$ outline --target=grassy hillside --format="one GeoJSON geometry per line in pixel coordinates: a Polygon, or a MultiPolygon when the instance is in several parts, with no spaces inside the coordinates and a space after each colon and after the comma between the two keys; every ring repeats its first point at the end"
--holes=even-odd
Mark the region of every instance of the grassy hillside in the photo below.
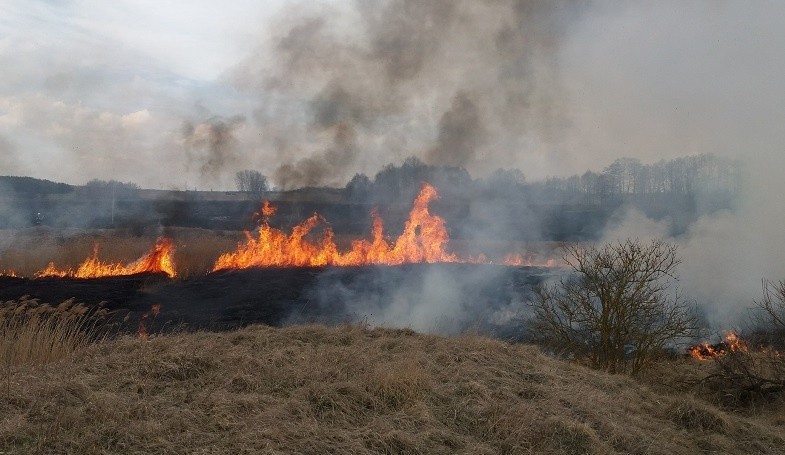
{"type": "Polygon", "coordinates": [[[486,454],[503,453],[604,454],[785,453],[785,432],[774,420],[728,414],[690,396],[672,392],[667,394],[624,376],[611,376],[547,357],[531,346],[513,345],[477,337],[447,338],[422,335],[406,330],[370,329],[353,326],[333,328],[302,326],[279,329],[255,326],[235,332],[182,334],[143,340],[125,338],[94,345],[62,361],[41,366],[18,366],[0,371],[0,453],[287,453],[486,454]]]}

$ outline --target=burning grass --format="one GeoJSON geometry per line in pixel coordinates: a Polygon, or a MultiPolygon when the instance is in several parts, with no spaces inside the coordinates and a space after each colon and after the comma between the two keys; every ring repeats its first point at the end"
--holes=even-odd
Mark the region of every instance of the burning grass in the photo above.
{"type": "Polygon", "coordinates": [[[206,248],[198,241],[188,240],[197,247],[183,253],[187,260],[180,263],[175,253],[186,240],[173,236],[174,229],[167,229],[167,235],[159,237],[154,246],[138,253],[138,242],[128,246],[128,238],[106,238],[100,241],[95,234],[89,247],[83,244],[90,236],[80,233],[69,239],[61,233],[53,233],[43,228],[31,230],[48,237],[31,239],[28,245],[21,244],[24,239],[13,232],[0,232],[0,243],[13,245],[0,252],[0,275],[51,277],[93,278],[144,273],[165,273],[171,277],[178,275],[186,277],[211,271],[265,267],[303,267],[326,266],[396,265],[416,263],[496,263],[514,266],[551,266],[555,264],[552,259],[540,260],[534,256],[507,250],[497,261],[491,261],[483,252],[465,258],[447,248],[450,239],[444,219],[429,212],[429,203],[439,198],[437,189],[424,182],[414,203],[400,235],[393,240],[384,232],[384,223],[376,211],[372,212],[373,226],[370,240],[362,238],[339,239],[325,220],[316,213],[291,229],[291,233],[272,227],[269,222],[277,209],[267,200],[258,215],[260,223],[256,233],[245,232],[245,241],[224,242],[210,241],[206,248]],[[338,244],[349,244],[349,249],[340,250],[338,244]],[[105,256],[99,260],[99,247],[105,256]],[[212,263],[206,264],[206,254],[210,257],[212,263]],[[220,249],[213,250],[210,246],[217,247],[222,242],[220,249]],[[140,258],[129,263],[129,258],[140,258]],[[112,254],[121,250],[124,254],[112,254]]]}
{"type": "MultiPolygon", "coordinates": [[[[136,258],[142,258],[149,254],[158,232],[142,236],[137,236],[127,230],[102,230],[71,232],[36,228],[16,231],[0,231],[0,239],[6,238],[8,245],[0,254],[0,275],[12,275],[24,277],[34,277],[36,273],[46,269],[49,263],[57,264],[60,270],[76,270],[85,262],[85,258],[93,258],[96,244],[100,249],[100,264],[120,264],[136,258]]],[[[177,277],[184,278],[206,274],[211,268],[220,254],[233,248],[242,237],[241,232],[227,232],[188,228],[170,228],[165,231],[166,236],[173,239],[173,251],[170,257],[176,268],[177,277]]]]}
{"type": "MultiPolygon", "coordinates": [[[[340,266],[395,265],[418,263],[491,263],[484,254],[464,259],[447,248],[450,238],[446,224],[442,218],[429,212],[429,204],[440,197],[436,188],[427,183],[422,183],[420,191],[413,203],[402,232],[394,241],[384,233],[384,222],[376,211],[372,211],[372,240],[357,239],[351,240],[351,247],[345,251],[340,251],[334,240],[335,234],[329,226],[324,227],[321,237],[314,241],[307,239],[324,220],[317,213],[293,228],[290,234],[270,226],[269,219],[276,214],[276,208],[266,199],[259,214],[260,224],[257,236],[246,233],[246,240],[238,244],[237,250],[220,255],[212,271],[258,267],[309,267],[331,265],[340,266]]],[[[535,265],[519,254],[508,253],[499,263],[514,266],[535,265]]]]}
{"type": "Polygon", "coordinates": [[[36,277],[60,277],[83,278],[95,278],[111,276],[124,276],[145,273],[164,273],[171,278],[177,275],[173,260],[173,242],[170,238],[161,237],[156,240],[154,247],[142,257],[129,264],[104,262],[99,259],[99,244],[94,245],[93,254],[82,262],[75,270],[70,268],[64,269],[57,269],[51,261],[45,269],[36,273],[36,277]]]}
{"type": "Polygon", "coordinates": [[[734,352],[749,352],[749,348],[746,342],[741,339],[735,332],[728,332],[720,342],[711,345],[707,340],[701,343],[690,347],[687,351],[690,356],[697,360],[711,360],[724,355],[734,352]]]}
{"type": "Polygon", "coordinates": [[[408,330],[369,329],[361,326],[299,326],[282,329],[254,326],[234,332],[184,334],[151,338],[147,341],[125,338],[96,345],[57,365],[31,366],[15,371],[5,394],[0,394],[0,412],[5,417],[0,430],[0,451],[16,453],[374,453],[402,454],[427,453],[557,453],[691,454],[696,453],[783,453],[785,446],[782,429],[760,419],[729,414],[684,393],[661,393],[626,376],[612,376],[544,356],[536,348],[475,337],[448,338],[420,335],[408,330]]]}

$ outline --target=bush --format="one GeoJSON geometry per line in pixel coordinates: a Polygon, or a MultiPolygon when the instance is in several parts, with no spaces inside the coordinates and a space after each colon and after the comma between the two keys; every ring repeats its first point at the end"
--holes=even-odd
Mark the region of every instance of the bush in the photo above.
{"type": "Polygon", "coordinates": [[[675,245],[659,241],[643,244],[637,240],[628,240],[598,247],[574,244],[566,247],[564,259],[573,272],[554,285],[535,289],[533,329],[542,342],[552,350],[586,362],[592,367],[613,373],[628,371],[634,374],[647,366],[671,344],[682,338],[693,335],[696,325],[695,316],[675,289],[670,293],[673,281],[677,280],[676,269],[680,262],[675,245]]]}
{"type": "Polygon", "coordinates": [[[776,402],[780,399],[785,391],[785,355],[781,352],[785,327],[785,281],[774,282],[763,280],[763,298],[755,303],[758,310],[757,319],[759,329],[768,334],[760,339],[766,345],[758,346],[749,346],[745,344],[724,354],[714,357],[715,367],[714,372],[701,381],[715,396],[716,400],[722,405],[729,408],[738,408],[761,404],[776,402]]]}

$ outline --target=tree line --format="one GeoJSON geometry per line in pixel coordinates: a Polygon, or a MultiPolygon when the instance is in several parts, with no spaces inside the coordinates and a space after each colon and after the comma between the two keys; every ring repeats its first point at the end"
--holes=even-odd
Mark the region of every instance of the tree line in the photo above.
{"type": "Polygon", "coordinates": [[[444,193],[473,194],[492,197],[513,197],[535,203],[551,204],[556,203],[566,204],[617,205],[624,202],[666,202],[672,199],[693,198],[700,195],[713,196],[730,200],[740,191],[742,179],[742,167],[740,162],[721,158],[710,154],[702,154],[645,164],[634,158],[619,158],[600,172],[587,171],[581,175],[574,175],[567,177],[548,177],[543,181],[527,182],[524,173],[518,169],[500,169],[483,178],[473,179],[465,169],[458,167],[428,165],[415,157],[408,158],[399,166],[388,164],[371,179],[364,174],[356,174],[345,187],[347,199],[374,202],[387,202],[410,198],[420,181],[428,181],[436,186],[444,193]]]}

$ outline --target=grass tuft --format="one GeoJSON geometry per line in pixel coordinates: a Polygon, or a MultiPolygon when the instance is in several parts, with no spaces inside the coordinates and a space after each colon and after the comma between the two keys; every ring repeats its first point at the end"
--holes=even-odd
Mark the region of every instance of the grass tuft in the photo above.
{"type": "Polygon", "coordinates": [[[727,422],[718,412],[692,400],[688,399],[683,399],[670,409],[669,414],[670,419],[681,428],[690,431],[699,431],[720,433],[724,433],[727,426],[727,422]]]}

